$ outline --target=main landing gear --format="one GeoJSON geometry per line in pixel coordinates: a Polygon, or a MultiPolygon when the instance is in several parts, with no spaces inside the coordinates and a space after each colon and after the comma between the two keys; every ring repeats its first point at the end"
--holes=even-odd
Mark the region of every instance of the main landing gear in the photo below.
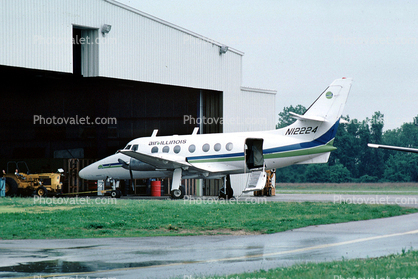
{"type": "Polygon", "coordinates": [[[174,199],[183,199],[185,194],[185,190],[183,185],[182,185],[178,188],[180,189],[175,189],[171,191],[171,198],[174,199]]]}
{"type": "Polygon", "coordinates": [[[233,194],[233,190],[231,186],[230,177],[230,175],[226,175],[228,176],[224,177],[224,187],[221,188],[219,194],[219,198],[222,199],[230,199],[234,198],[233,194]]]}

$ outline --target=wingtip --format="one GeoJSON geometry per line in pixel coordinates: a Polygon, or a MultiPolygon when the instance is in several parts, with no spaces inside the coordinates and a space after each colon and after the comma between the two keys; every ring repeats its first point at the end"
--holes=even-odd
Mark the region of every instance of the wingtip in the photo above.
{"type": "Polygon", "coordinates": [[[367,147],[375,148],[379,148],[379,145],[370,143],[366,144],[369,146],[367,147]]]}

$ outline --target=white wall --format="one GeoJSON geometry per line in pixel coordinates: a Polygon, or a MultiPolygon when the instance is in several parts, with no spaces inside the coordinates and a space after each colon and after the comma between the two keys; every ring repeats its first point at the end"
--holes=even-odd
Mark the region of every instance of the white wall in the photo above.
{"type": "Polygon", "coordinates": [[[15,0],[11,1],[1,1],[0,18],[2,24],[1,33],[0,64],[4,65],[71,73],[73,69],[72,50],[72,26],[79,26],[98,30],[99,35],[98,46],[98,76],[208,89],[223,91],[226,84],[238,89],[241,84],[241,65],[242,53],[231,48],[226,54],[219,55],[219,49],[221,44],[111,0],[56,0],[52,1],[36,0],[15,0]],[[111,24],[111,30],[104,38],[99,30],[103,24],[111,24]]]}

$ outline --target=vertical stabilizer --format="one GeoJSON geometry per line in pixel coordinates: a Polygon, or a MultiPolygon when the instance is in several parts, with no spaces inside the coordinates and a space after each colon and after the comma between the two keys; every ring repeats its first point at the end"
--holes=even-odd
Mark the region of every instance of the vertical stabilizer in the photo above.
{"type": "Polygon", "coordinates": [[[284,136],[297,136],[300,138],[304,138],[307,140],[313,140],[315,139],[323,143],[328,143],[334,138],[338,127],[339,121],[348,97],[351,86],[352,80],[351,78],[342,78],[334,81],[315,101],[302,116],[291,112],[292,117],[297,118],[296,122],[289,126],[279,130],[284,136]]]}

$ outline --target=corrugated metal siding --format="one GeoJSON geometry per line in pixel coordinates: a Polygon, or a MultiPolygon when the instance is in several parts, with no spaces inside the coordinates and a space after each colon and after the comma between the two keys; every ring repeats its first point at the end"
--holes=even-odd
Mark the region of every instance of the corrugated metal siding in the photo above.
{"type": "Polygon", "coordinates": [[[265,91],[264,94],[262,90],[245,88],[224,97],[224,131],[233,132],[270,130],[275,128],[276,121],[275,108],[275,98],[276,96],[275,91],[265,91]]]}
{"type": "Polygon", "coordinates": [[[223,91],[233,83],[235,88],[241,84],[241,63],[242,53],[235,51],[229,51],[225,54],[219,56],[219,46],[178,28],[177,29],[114,4],[101,0],[76,0],[72,1],[64,0],[47,1],[35,0],[30,1],[23,0],[1,1],[2,43],[0,64],[14,66],[71,73],[73,69],[72,52],[72,26],[78,26],[93,29],[99,29],[104,23],[112,25],[111,32],[104,37],[99,31],[98,58],[98,69],[95,70],[100,76],[183,86],[218,90],[223,91]]]}

